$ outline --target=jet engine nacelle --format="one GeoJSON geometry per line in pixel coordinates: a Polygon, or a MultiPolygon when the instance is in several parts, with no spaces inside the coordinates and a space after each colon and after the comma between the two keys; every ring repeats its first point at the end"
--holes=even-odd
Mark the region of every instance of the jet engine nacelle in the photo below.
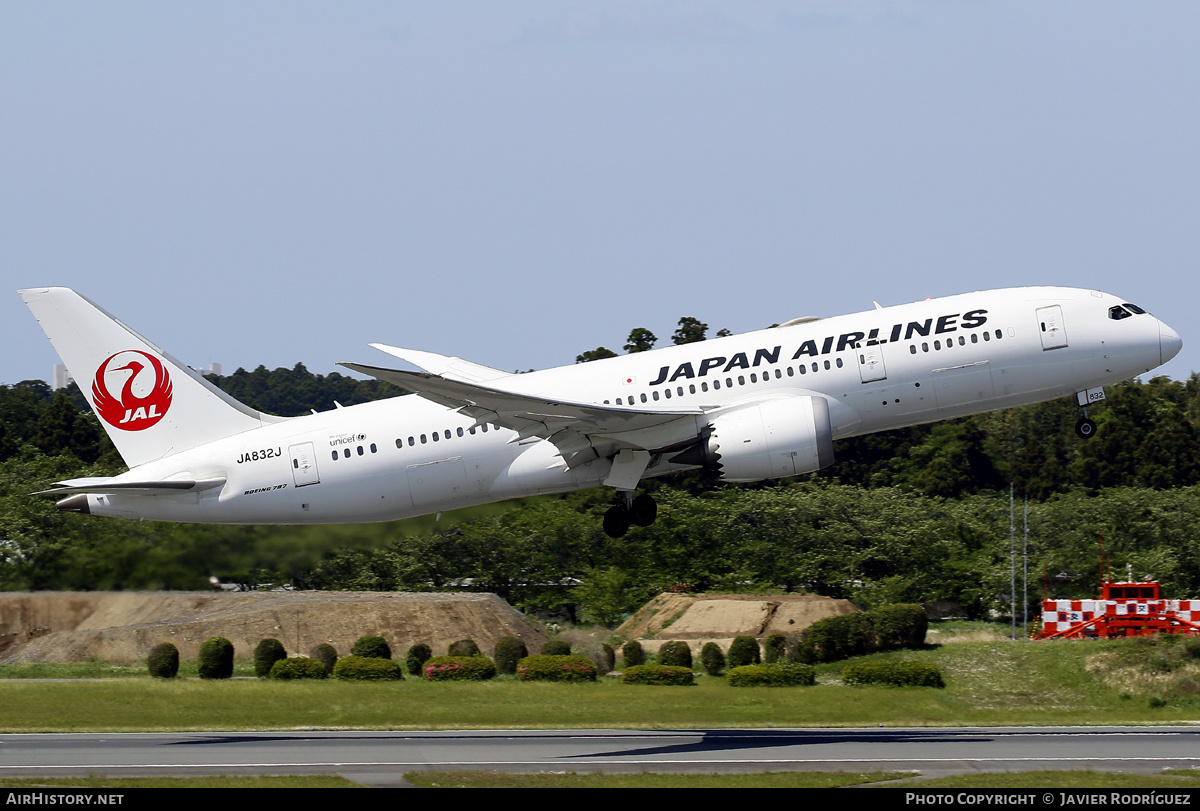
{"type": "Polygon", "coordinates": [[[673,462],[719,468],[723,481],[746,482],[791,476],[816,471],[833,463],[834,456],[828,403],[823,397],[796,396],[768,400],[719,415],[713,419],[698,445],[673,458],[673,462]]]}

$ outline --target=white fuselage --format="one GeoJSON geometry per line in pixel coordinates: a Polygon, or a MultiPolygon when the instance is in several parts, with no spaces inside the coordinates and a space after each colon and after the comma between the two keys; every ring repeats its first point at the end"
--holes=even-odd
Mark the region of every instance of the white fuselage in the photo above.
{"type": "MultiPolygon", "coordinates": [[[[1053,399],[1124,380],[1155,368],[1179,350],[1179,336],[1148,313],[1112,318],[1109,311],[1123,300],[1095,291],[1045,287],[979,292],[817,320],[505,378],[502,385],[512,392],[650,410],[705,409],[703,414],[680,417],[635,439],[648,449],[677,447],[698,435],[712,417],[765,399],[802,395],[825,398],[834,439],[1053,399]]],[[[90,494],[87,498],[91,514],[206,523],[336,523],[392,520],[511,498],[599,486],[613,466],[605,457],[568,467],[554,444],[537,436],[520,440],[514,431],[486,424],[413,394],[269,424],[138,466],[113,481],[126,482],[225,478],[224,485],[194,492],[160,495],[90,494]]],[[[657,453],[643,475],[654,476],[686,468],[657,453]]]]}

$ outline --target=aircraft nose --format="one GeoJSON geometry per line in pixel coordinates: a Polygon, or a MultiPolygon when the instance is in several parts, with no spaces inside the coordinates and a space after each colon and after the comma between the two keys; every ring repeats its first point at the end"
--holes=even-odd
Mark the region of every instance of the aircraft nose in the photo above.
{"type": "Polygon", "coordinates": [[[1181,351],[1183,344],[1182,340],[1177,332],[1160,320],[1159,322],[1160,344],[1160,351],[1161,363],[1165,363],[1173,358],[1181,351]]]}

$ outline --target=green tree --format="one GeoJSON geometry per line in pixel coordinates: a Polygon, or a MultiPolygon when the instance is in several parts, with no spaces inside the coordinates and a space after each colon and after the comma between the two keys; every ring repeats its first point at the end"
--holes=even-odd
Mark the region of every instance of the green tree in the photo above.
{"type": "Polygon", "coordinates": [[[618,357],[617,353],[602,346],[595,349],[586,351],[576,356],[576,364],[609,358],[618,357]]]}
{"type": "Polygon", "coordinates": [[[623,348],[628,353],[635,353],[651,350],[658,338],[649,330],[641,327],[636,327],[630,333],[627,342],[623,348]]]}
{"type": "Polygon", "coordinates": [[[679,319],[677,328],[671,337],[674,344],[681,345],[705,340],[708,325],[693,317],[683,317],[679,319]]]}

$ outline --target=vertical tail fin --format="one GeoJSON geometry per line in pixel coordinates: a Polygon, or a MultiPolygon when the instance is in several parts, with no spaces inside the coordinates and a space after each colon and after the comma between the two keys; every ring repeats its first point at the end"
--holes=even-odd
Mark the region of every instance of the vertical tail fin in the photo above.
{"type": "Polygon", "coordinates": [[[282,419],[251,410],[204,380],[196,371],[182,364],[86,298],[67,288],[35,288],[18,291],[82,390],[126,464],[132,467],[282,419]]]}

